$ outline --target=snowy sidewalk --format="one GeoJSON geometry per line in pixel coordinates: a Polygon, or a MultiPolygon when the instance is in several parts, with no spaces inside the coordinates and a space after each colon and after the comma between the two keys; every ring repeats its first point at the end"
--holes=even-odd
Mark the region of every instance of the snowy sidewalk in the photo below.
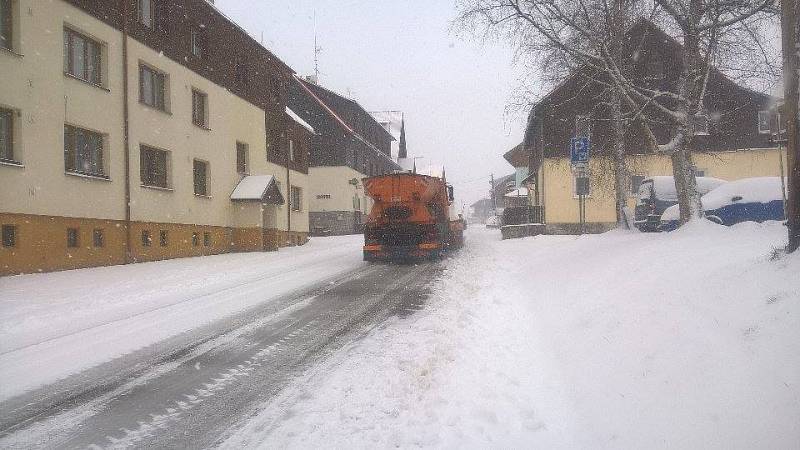
{"type": "Polygon", "coordinates": [[[359,248],[364,238],[357,236],[314,238],[304,246],[284,249],[274,253],[243,253],[179,259],[130,265],[84,269],[44,274],[34,274],[0,278],[0,401],[184,332],[364,265],[359,248]]]}
{"type": "Polygon", "coordinates": [[[786,230],[779,224],[744,224],[731,228],[700,223],[671,234],[610,233],[585,237],[547,236],[500,242],[498,232],[471,228],[465,250],[447,262],[447,270],[423,310],[407,318],[390,321],[359,342],[346,347],[297,382],[227,440],[226,447],[317,448],[432,447],[567,448],[800,448],[800,255],[770,261],[770,249],[783,244],[786,230]]]}

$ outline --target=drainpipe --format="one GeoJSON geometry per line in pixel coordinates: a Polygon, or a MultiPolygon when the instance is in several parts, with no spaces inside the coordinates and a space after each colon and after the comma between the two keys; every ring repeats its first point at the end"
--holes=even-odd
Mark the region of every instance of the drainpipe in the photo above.
{"type": "Polygon", "coordinates": [[[291,156],[293,152],[293,140],[289,138],[289,149],[287,154],[286,169],[287,191],[287,230],[286,243],[290,242],[291,218],[291,211],[292,209],[291,198],[290,171],[290,164],[291,156]]]}
{"type": "Polygon", "coordinates": [[[124,261],[127,265],[132,262],[131,199],[130,153],[128,88],[129,81],[128,64],[128,29],[129,1],[123,0],[122,52],[123,92],[123,126],[124,148],[125,196],[125,229],[126,237],[124,261]]]}

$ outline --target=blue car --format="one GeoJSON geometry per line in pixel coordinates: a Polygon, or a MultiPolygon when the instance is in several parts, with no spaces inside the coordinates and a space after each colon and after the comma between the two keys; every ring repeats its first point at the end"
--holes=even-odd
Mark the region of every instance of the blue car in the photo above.
{"type": "MultiPolygon", "coordinates": [[[[781,177],[758,177],[738,180],[729,182],[709,192],[701,198],[705,218],[715,223],[728,226],[747,221],[757,222],[785,220],[781,177]]],[[[672,231],[680,226],[678,205],[665,209],[661,217],[661,231],[672,231]]]]}

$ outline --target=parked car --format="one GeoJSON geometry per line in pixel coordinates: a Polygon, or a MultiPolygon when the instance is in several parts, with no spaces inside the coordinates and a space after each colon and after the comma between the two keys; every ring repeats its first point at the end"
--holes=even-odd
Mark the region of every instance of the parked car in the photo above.
{"type": "Polygon", "coordinates": [[[486,228],[499,228],[502,226],[502,222],[501,217],[497,216],[491,216],[486,219],[485,224],[486,228]]]}
{"type": "MultiPolygon", "coordinates": [[[[663,212],[668,208],[677,204],[677,193],[673,176],[655,176],[643,180],[638,190],[635,211],[634,224],[642,232],[655,232],[660,230],[660,220],[663,212]]],[[[705,194],[727,181],[709,177],[697,177],[697,188],[701,195],[705,194]]]]}
{"type": "MultiPolygon", "coordinates": [[[[747,221],[762,222],[769,220],[785,220],[783,197],[780,177],[758,177],[737,180],[726,183],[706,194],[701,199],[705,218],[719,224],[728,226],[747,221]]],[[[662,231],[672,231],[680,225],[678,204],[666,209],[662,215],[660,227],[662,231]]]]}

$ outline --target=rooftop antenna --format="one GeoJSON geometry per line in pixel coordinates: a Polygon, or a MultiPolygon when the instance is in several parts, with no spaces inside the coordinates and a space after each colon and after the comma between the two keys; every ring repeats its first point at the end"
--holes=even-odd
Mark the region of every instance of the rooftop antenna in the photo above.
{"type": "Polygon", "coordinates": [[[314,23],[314,82],[318,84],[319,78],[319,55],[323,49],[317,44],[317,31],[316,10],[314,9],[313,17],[314,23]]]}

